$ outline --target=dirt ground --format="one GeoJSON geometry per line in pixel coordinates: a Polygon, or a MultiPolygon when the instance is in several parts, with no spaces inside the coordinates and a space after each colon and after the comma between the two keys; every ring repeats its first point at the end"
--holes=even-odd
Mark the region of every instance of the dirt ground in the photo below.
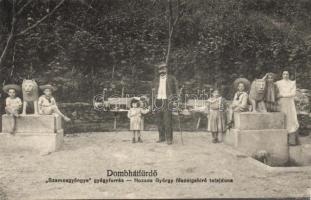
{"type": "Polygon", "coordinates": [[[107,132],[103,133],[76,134],[65,137],[63,146],[60,150],[48,155],[40,155],[36,152],[16,150],[8,151],[0,147],[0,199],[69,199],[102,198],[201,198],[206,197],[213,198],[242,197],[246,198],[253,197],[311,197],[311,172],[288,172],[268,171],[264,168],[247,161],[245,157],[229,153],[230,148],[222,144],[213,144],[209,134],[202,132],[194,133],[187,132],[183,134],[184,145],[181,144],[179,133],[175,132],[174,139],[175,143],[170,146],[163,144],[155,143],[157,136],[157,132],[143,132],[143,144],[131,144],[131,132],[107,132]],[[179,183],[140,183],[129,181],[122,183],[94,184],[93,179],[108,178],[106,173],[108,169],[117,170],[157,170],[159,178],[186,178],[216,178],[233,179],[233,183],[179,183]],[[49,178],[58,179],[66,179],[70,178],[89,179],[89,183],[45,183],[49,178]]]}

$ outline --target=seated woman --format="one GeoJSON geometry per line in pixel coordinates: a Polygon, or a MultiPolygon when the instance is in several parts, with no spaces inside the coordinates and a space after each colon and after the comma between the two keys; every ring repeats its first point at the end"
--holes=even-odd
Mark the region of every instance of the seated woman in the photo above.
{"type": "Polygon", "coordinates": [[[66,121],[70,121],[71,119],[64,115],[58,108],[56,104],[56,102],[53,96],[52,97],[52,92],[56,90],[53,86],[49,85],[44,85],[39,88],[43,91],[44,95],[40,96],[38,102],[39,110],[39,114],[44,115],[58,114],[59,115],[66,121]]]}
{"type": "Polygon", "coordinates": [[[231,127],[233,123],[233,118],[234,112],[245,112],[249,111],[248,99],[248,95],[247,91],[248,91],[250,87],[250,83],[247,79],[243,78],[239,78],[234,81],[234,87],[237,92],[235,94],[231,105],[229,111],[229,127],[231,127]]]}

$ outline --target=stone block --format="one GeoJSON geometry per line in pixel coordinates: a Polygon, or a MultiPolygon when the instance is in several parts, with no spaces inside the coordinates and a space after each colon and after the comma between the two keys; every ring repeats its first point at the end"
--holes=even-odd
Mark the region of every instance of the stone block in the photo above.
{"type": "Polygon", "coordinates": [[[240,113],[234,113],[234,127],[235,129],[246,130],[253,130],[274,129],[285,129],[285,116],[284,114],[279,112],[268,113],[264,113],[256,112],[258,113],[250,112],[244,112],[240,113]]]}
{"type": "Polygon", "coordinates": [[[4,148],[8,150],[13,149],[24,149],[37,151],[41,153],[42,154],[46,154],[58,150],[61,146],[63,142],[63,130],[60,130],[56,133],[28,133],[24,134],[14,135],[7,133],[0,133],[0,144],[1,148],[4,148]]]}
{"type": "MultiPolygon", "coordinates": [[[[62,130],[62,120],[60,116],[56,115],[27,115],[25,116],[21,116],[18,118],[16,118],[16,134],[40,133],[44,133],[46,134],[51,133],[55,133],[61,130],[62,130]]],[[[5,133],[9,132],[10,128],[10,122],[11,118],[7,115],[2,115],[2,132],[5,133]]]]}
{"type": "Polygon", "coordinates": [[[7,149],[26,149],[39,151],[39,152],[44,154],[46,153],[53,152],[60,148],[63,141],[63,133],[61,117],[57,115],[31,115],[21,116],[18,118],[16,118],[16,130],[14,134],[7,133],[11,130],[11,117],[7,115],[2,115],[2,132],[0,135],[0,147],[7,149]]]}
{"type": "Polygon", "coordinates": [[[301,144],[303,145],[291,146],[289,148],[289,157],[290,161],[297,164],[301,166],[310,166],[311,164],[311,144],[301,144]]]}
{"type": "Polygon", "coordinates": [[[254,156],[257,152],[263,150],[269,153],[271,160],[271,165],[276,166],[283,165],[288,162],[289,157],[287,139],[287,133],[286,129],[276,129],[254,130],[247,130],[231,129],[231,131],[225,135],[225,139],[224,142],[235,147],[240,151],[250,156],[254,156]]]}
{"type": "Polygon", "coordinates": [[[233,134],[232,131],[233,130],[232,128],[230,132],[228,129],[224,135],[223,140],[223,141],[225,144],[235,147],[236,140],[235,136],[236,138],[236,134],[233,134]]]}

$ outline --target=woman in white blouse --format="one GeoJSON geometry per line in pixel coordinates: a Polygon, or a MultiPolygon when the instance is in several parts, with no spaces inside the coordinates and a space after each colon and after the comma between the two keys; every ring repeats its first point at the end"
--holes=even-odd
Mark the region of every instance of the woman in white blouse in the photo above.
{"type": "MultiPolygon", "coordinates": [[[[286,128],[289,134],[293,135],[298,129],[299,125],[297,117],[296,106],[295,108],[294,98],[296,94],[296,81],[291,81],[289,78],[289,72],[287,71],[283,71],[282,76],[282,80],[276,81],[276,85],[279,91],[278,96],[278,103],[280,107],[280,111],[283,112],[286,116],[286,128]]],[[[297,134],[294,134],[295,135],[295,143],[297,142],[296,135],[297,134]]]]}

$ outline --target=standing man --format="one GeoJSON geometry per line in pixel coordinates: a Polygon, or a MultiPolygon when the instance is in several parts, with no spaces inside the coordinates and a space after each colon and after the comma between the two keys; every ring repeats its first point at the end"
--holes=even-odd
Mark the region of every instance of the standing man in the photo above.
{"type": "Polygon", "coordinates": [[[159,138],[158,143],[166,141],[168,145],[171,145],[173,141],[173,131],[172,116],[173,106],[174,102],[173,101],[178,95],[178,84],[176,78],[173,76],[168,74],[168,69],[166,63],[162,63],[157,66],[158,73],[155,78],[152,85],[152,92],[153,90],[152,98],[155,99],[154,110],[156,113],[157,123],[159,134],[159,138]]]}

